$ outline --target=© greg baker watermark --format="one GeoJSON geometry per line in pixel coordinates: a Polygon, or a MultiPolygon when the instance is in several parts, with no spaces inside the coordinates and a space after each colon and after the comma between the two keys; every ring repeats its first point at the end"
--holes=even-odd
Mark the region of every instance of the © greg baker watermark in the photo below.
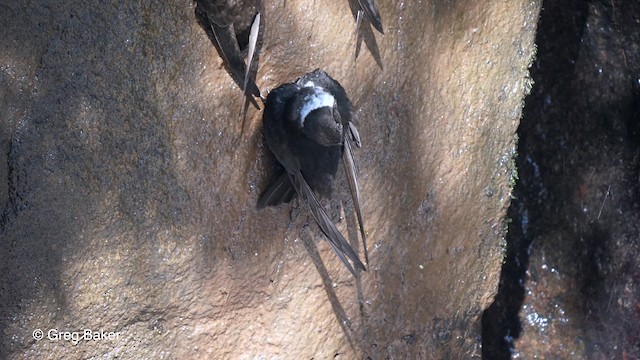
{"type": "Polygon", "coordinates": [[[81,341],[103,341],[101,340],[113,341],[118,340],[121,334],[122,333],[118,332],[99,330],[85,329],[74,331],[66,331],[57,329],[49,329],[45,331],[38,329],[34,330],[32,334],[33,338],[38,341],[39,340],[46,339],[52,341],[68,341],[75,345],[76,345],[81,341]]]}

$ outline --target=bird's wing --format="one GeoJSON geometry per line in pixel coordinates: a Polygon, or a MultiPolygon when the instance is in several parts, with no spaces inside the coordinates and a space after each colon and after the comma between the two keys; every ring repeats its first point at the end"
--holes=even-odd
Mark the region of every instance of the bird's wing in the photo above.
{"type": "Polygon", "coordinates": [[[369,266],[368,251],[366,241],[366,233],[363,220],[360,203],[360,195],[356,175],[355,165],[351,148],[351,139],[345,139],[343,157],[343,163],[347,177],[358,221],[364,249],[365,261],[369,266]]]}
{"type": "Polygon", "coordinates": [[[249,85],[251,82],[255,86],[253,79],[255,76],[251,71],[254,60],[254,54],[256,46],[258,39],[260,24],[261,16],[260,12],[258,12],[251,27],[248,46],[248,65],[246,68],[244,79],[244,86],[243,90],[246,96],[249,96],[253,94],[247,90],[249,90],[249,85]]]}
{"type": "Polygon", "coordinates": [[[379,11],[375,0],[358,0],[358,2],[365,14],[370,23],[381,33],[384,34],[382,23],[379,11]]]}
{"type": "MultiPolygon", "coordinates": [[[[257,74],[257,67],[254,67],[254,56],[259,34],[261,14],[258,12],[251,27],[251,31],[249,36],[248,49],[247,64],[244,77],[243,88],[243,92],[245,95],[245,101],[243,109],[242,124],[242,133],[244,130],[244,126],[246,119],[248,107],[251,101],[257,109],[258,107],[250,91],[249,84],[255,84],[253,80],[257,74]]],[[[261,94],[259,96],[262,100],[263,98],[261,94]]]]}
{"type": "Polygon", "coordinates": [[[276,180],[272,182],[260,197],[257,204],[257,208],[261,209],[267,206],[276,206],[282,203],[289,202],[293,197],[296,194],[288,175],[285,170],[276,180]]]}
{"type": "Polygon", "coordinates": [[[364,14],[363,10],[359,9],[357,12],[356,19],[356,47],[355,56],[356,60],[358,58],[361,47],[362,41],[362,33],[360,29],[362,22],[362,18],[364,14]]]}
{"type": "Polygon", "coordinates": [[[351,135],[351,139],[355,144],[358,148],[362,147],[360,136],[358,131],[355,125],[352,121],[349,121],[348,126],[349,124],[349,131],[351,135]]]}
{"type": "Polygon", "coordinates": [[[298,170],[289,175],[290,180],[299,196],[306,203],[318,225],[327,238],[329,243],[336,254],[354,276],[358,276],[347,259],[347,257],[350,259],[355,267],[367,271],[364,265],[360,260],[355,252],[344,237],[337,229],[322,207],[317,198],[302,175],[298,170]]]}
{"type": "Polygon", "coordinates": [[[231,76],[238,85],[243,84],[242,88],[244,92],[254,106],[259,109],[258,105],[253,96],[260,97],[260,92],[253,79],[249,78],[246,82],[244,80],[247,67],[246,66],[237,41],[233,24],[226,26],[220,26],[210,19],[210,25],[219,48],[221,56],[229,68],[231,76]]]}

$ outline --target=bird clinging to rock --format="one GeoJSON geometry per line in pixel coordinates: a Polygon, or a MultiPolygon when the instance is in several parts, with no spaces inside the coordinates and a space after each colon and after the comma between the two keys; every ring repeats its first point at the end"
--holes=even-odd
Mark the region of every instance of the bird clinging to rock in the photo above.
{"type": "Polygon", "coordinates": [[[283,84],[271,91],[267,97],[263,117],[265,138],[269,147],[285,170],[281,176],[269,185],[258,201],[258,209],[290,201],[297,194],[306,205],[334,251],[352,274],[356,276],[355,268],[366,270],[355,251],[335,226],[320,203],[317,194],[326,198],[332,193],[332,185],[341,157],[347,175],[365,249],[365,260],[368,264],[364,226],[360,206],[360,199],[352,153],[351,142],[361,147],[359,135],[352,121],[352,105],[342,86],[325,72],[318,69],[291,83],[283,84]]]}
{"type": "Polygon", "coordinates": [[[254,97],[261,97],[259,89],[255,83],[255,75],[252,71],[256,45],[258,41],[260,22],[261,0],[196,0],[195,14],[198,21],[216,47],[228,70],[230,75],[246,96],[248,100],[258,107],[254,97]],[[248,66],[244,60],[242,50],[248,47],[248,66]]]}

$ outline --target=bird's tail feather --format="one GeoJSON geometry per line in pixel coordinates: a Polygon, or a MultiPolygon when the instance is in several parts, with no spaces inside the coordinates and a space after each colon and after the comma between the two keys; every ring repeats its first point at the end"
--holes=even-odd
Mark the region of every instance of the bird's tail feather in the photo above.
{"type": "Polygon", "coordinates": [[[276,206],[282,203],[285,203],[290,201],[296,193],[286,172],[283,172],[276,180],[271,183],[260,197],[257,203],[257,208],[261,209],[267,206],[276,206]]]}

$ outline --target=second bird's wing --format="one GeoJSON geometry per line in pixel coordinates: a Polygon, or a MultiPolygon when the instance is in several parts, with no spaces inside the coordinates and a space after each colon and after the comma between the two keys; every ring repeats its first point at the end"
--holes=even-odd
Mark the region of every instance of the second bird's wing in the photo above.
{"type": "Polygon", "coordinates": [[[351,140],[347,138],[344,143],[343,163],[349,184],[350,190],[354,204],[358,221],[364,249],[365,262],[369,265],[368,253],[366,239],[366,233],[363,221],[360,202],[360,195],[357,182],[355,165],[351,147],[351,140]]]}
{"type": "Polygon", "coordinates": [[[336,254],[353,275],[357,276],[353,267],[367,271],[364,265],[360,260],[354,250],[343,236],[337,229],[322,207],[312,190],[302,175],[298,170],[289,175],[290,180],[301,199],[306,203],[316,222],[328,240],[329,243],[336,254]],[[347,257],[351,260],[353,266],[348,262],[347,257]]]}
{"type": "Polygon", "coordinates": [[[221,26],[210,20],[209,22],[220,51],[221,56],[227,65],[231,75],[234,80],[243,90],[246,96],[250,98],[251,103],[258,109],[258,105],[253,97],[260,97],[260,91],[252,78],[245,79],[247,69],[238,44],[233,24],[225,26],[221,26]]]}
{"type": "Polygon", "coordinates": [[[381,33],[384,33],[380,14],[375,0],[358,0],[358,2],[365,14],[370,23],[381,33]]]}

